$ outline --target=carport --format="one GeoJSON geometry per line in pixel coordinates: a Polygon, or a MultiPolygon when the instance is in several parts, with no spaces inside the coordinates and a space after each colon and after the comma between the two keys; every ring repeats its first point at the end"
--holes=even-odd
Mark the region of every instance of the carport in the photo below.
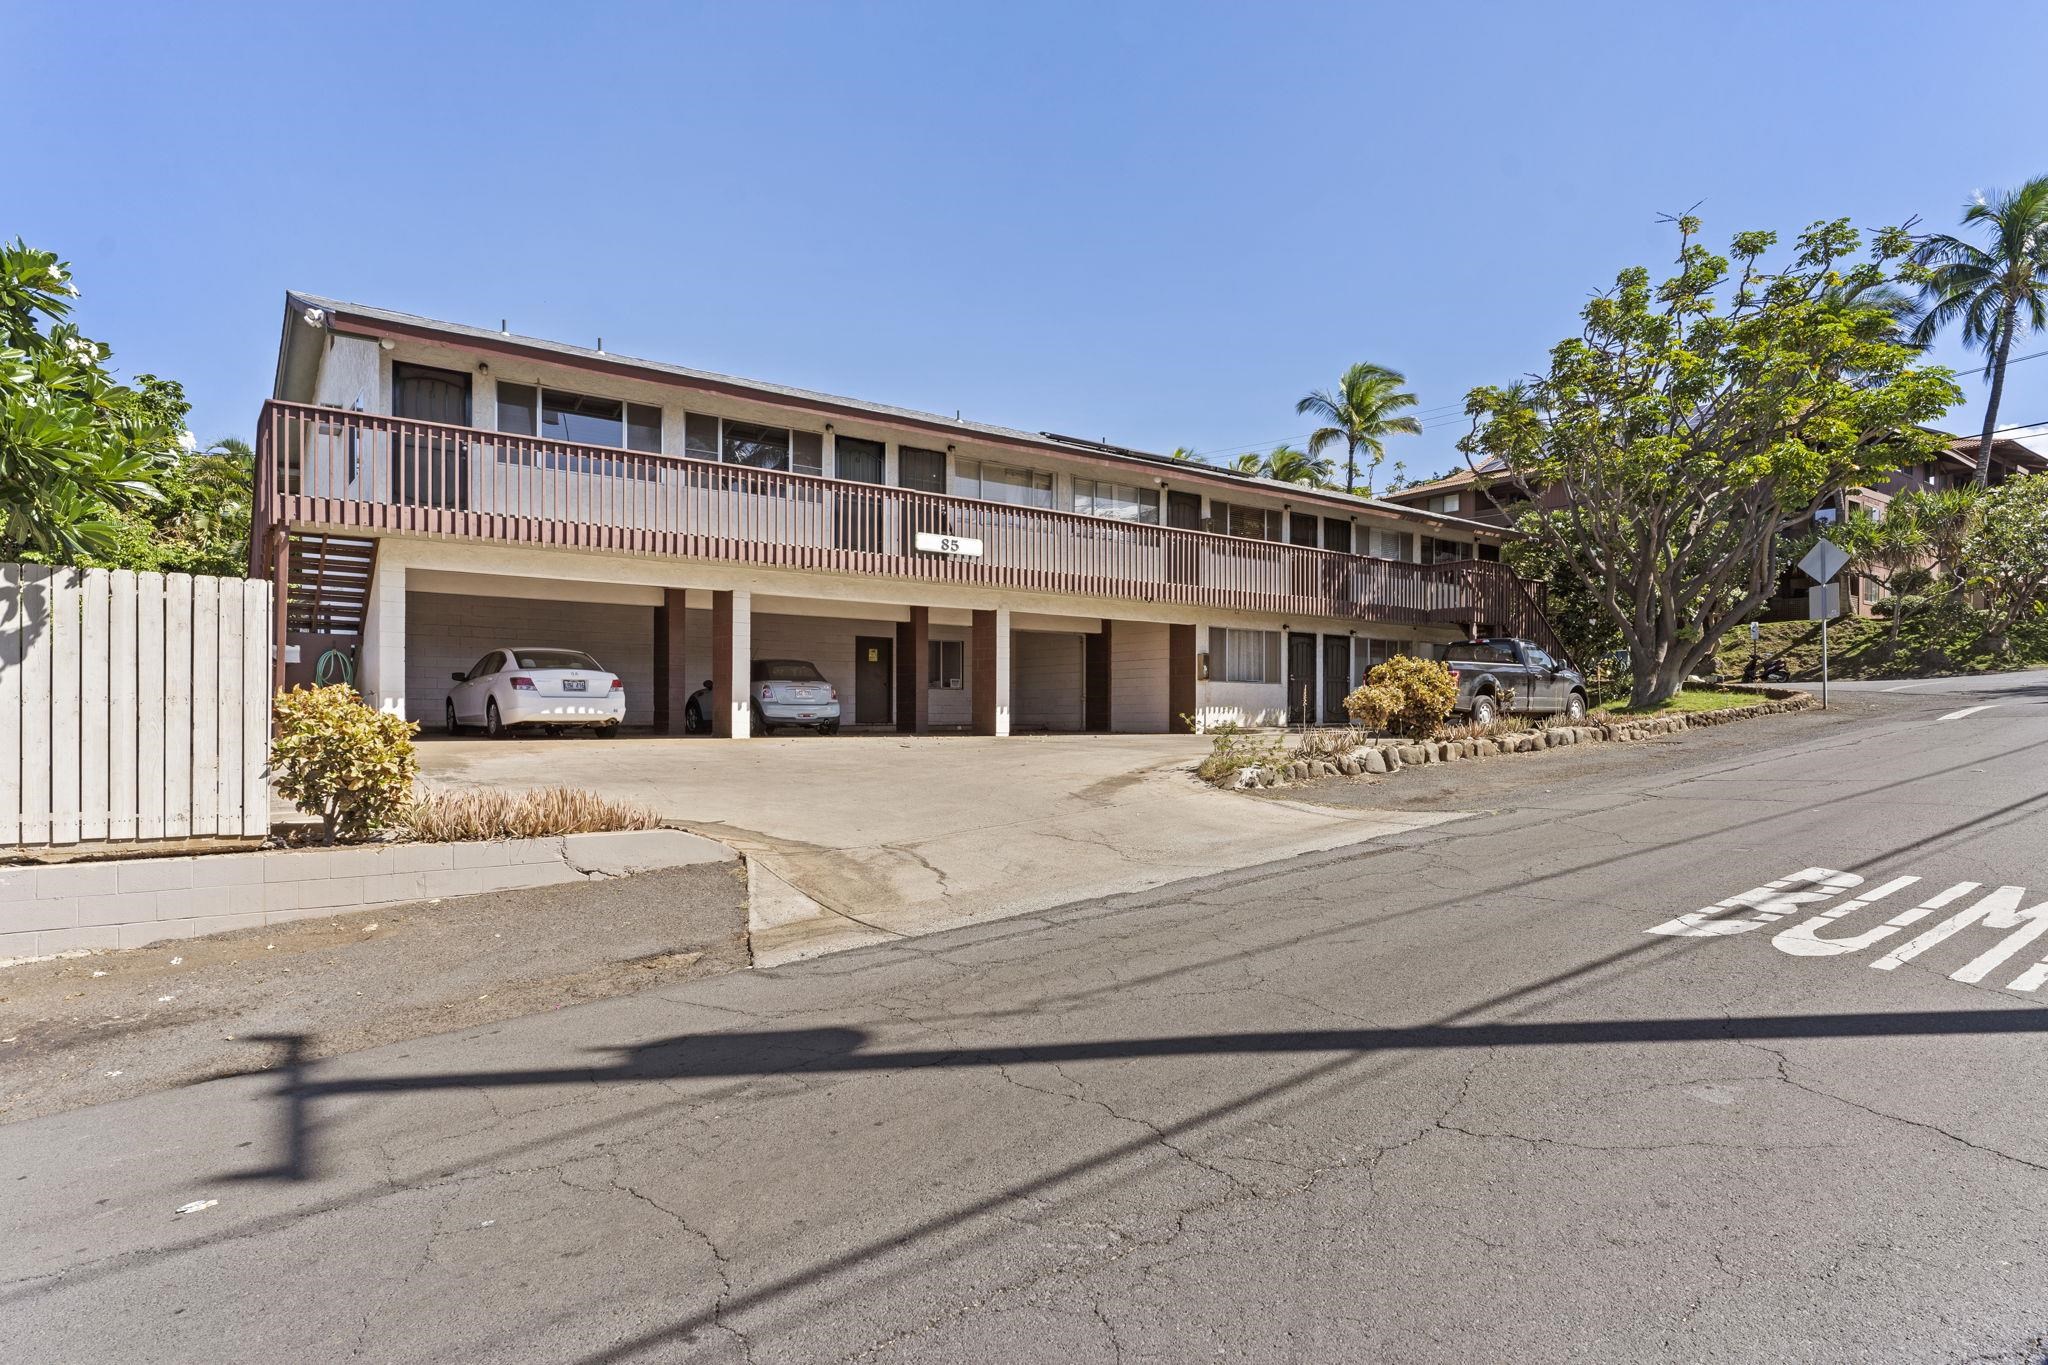
{"type": "Polygon", "coordinates": [[[759,659],[800,659],[813,663],[839,694],[842,725],[850,731],[909,733],[1109,732],[1156,733],[1174,729],[1175,695],[1185,692],[1178,711],[1192,712],[1193,627],[1154,622],[662,586],[417,567],[404,578],[404,713],[430,727],[439,725],[452,674],[466,672],[485,652],[499,647],[552,646],[582,650],[625,681],[628,727],[683,733],[686,704],[708,681],[714,702],[708,718],[715,733],[746,734],[750,663],[759,659]]]}

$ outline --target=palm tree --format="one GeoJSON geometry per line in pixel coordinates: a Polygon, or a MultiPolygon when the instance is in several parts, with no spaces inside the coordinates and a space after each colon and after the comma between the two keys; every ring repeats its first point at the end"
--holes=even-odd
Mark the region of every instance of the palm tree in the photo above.
{"type": "Polygon", "coordinates": [[[1333,461],[1320,458],[1283,444],[1274,448],[1264,459],[1262,471],[1267,478],[1319,488],[1327,487],[1333,470],[1333,461]]]}
{"type": "Polygon", "coordinates": [[[1169,457],[1172,461],[1181,462],[1203,462],[1195,450],[1184,447],[1176,446],[1169,457]]]}
{"type": "Polygon", "coordinates": [[[1265,473],[1265,457],[1253,452],[1247,452],[1237,456],[1226,468],[1238,474],[1257,476],[1265,473]]]}
{"type": "Polygon", "coordinates": [[[1960,318],[1964,343],[1984,349],[1990,386],[1974,479],[1980,488],[1987,484],[1995,428],[2013,339],[2019,331],[2048,329],[2048,176],[2039,176],[2013,191],[1978,198],[1963,212],[1963,226],[1988,226],[1991,240],[1986,248],[1948,234],[1933,235],[1919,245],[1913,259],[1927,271],[1922,287],[1923,312],[1913,337],[1925,345],[1944,327],[1960,318]]]}
{"type": "Polygon", "coordinates": [[[1296,414],[1312,415],[1328,423],[1308,436],[1308,452],[1317,456],[1334,442],[1342,441],[1347,449],[1345,490],[1356,493],[1359,451],[1369,453],[1366,496],[1372,496],[1372,472],[1385,457],[1384,437],[1391,434],[1420,434],[1421,427],[1414,417],[1397,417],[1389,415],[1417,404],[1416,396],[1403,390],[1406,376],[1385,367],[1362,362],[1347,369],[1335,394],[1322,390],[1311,392],[1296,403],[1296,414]]]}

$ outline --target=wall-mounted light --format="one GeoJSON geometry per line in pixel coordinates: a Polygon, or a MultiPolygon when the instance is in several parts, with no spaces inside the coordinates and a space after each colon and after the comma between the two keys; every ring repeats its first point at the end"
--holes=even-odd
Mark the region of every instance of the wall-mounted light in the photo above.
{"type": "Polygon", "coordinates": [[[476,366],[478,373],[488,373],[488,363],[480,361],[476,366]]]}
{"type": "Polygon", "coordinates": [[[380,340],[380,348],[388,352],[395,349],[395,341],[388,337],[380,340]]]}
{"type": "Polygon", "coordinates": [[[834,432],[835,429],[833,424],[829,422],[825,424],[824,429],[827,432],[834,432]]]}

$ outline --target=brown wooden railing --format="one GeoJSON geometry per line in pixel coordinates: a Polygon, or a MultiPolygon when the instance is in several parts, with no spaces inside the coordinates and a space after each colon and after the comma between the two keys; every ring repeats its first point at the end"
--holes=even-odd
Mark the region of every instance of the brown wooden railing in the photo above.
{"type": "Polygon", "coordinates": [[[264,525],[393,532],[893,576],[1031,591],[1189,604],[1370,622],[1481,624],[1551,642],[1538,605],[1512,573],[1496,562],[1459,561],[1425,566],[1333,551],[622,449],[572,444],[448,425],[272,401],[263,410],[257,441],[257,516],[264,525]],[[919,533],[979,540],[983,553],[973,558],[918,549],[919,533]]]}

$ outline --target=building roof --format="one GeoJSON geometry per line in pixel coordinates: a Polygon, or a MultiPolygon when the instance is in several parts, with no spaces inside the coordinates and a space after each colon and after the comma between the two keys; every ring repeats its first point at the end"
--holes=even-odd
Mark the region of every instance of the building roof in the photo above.
{"type": "Polygon", "coordinates": [[[317,309],[325,325],[338,332],[374,336],[405,336],[498,353],[508,353],[779,405],[865,417],[987,443],[1038,450],[1081,459],[1144,466],[1156,476],[1170,470],[1190,482],[1245,489],[1334,510],[1371,511],[1494,538],[1503,536],[1502,528],[1462,518],[1425,512],[1381,499],[1239,473],[1194,461],[1044,431],[1032,432],[734,376],[380,308],[289,290],[274,395],[286,399],[293,345],[307,328],[295,324],[317,309]]]}

